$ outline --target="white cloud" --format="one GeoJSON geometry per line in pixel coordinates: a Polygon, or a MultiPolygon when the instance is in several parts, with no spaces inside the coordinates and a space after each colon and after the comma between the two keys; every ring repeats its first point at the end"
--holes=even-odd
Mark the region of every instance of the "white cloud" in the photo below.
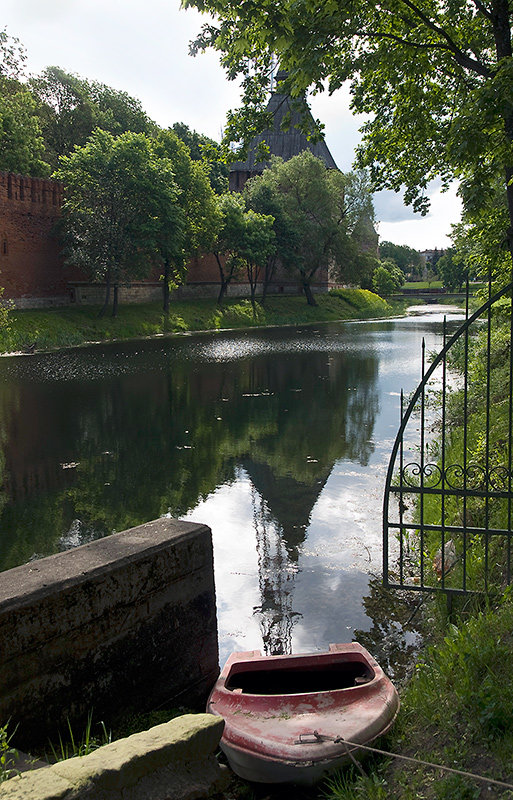
{"type": "Polygon", "coordinates": [[[430,196],[431,207],[429,213],[423,217],[408,210],[401,216],[397,195],[390,192],[380,194],[379,203],[376,203],[376,217],[379,221],[378,230],[381,240],[393,241],[398,244],[405,244],[420,250],[438,248],[444,248],[450,245],[451,226],[460,220],[461,212],[461,201],[456,193],[456,185],[453,185],[446,193],[437,188],[430,196]],[[391,208],[386,208],[389,201],[391,208]]]}

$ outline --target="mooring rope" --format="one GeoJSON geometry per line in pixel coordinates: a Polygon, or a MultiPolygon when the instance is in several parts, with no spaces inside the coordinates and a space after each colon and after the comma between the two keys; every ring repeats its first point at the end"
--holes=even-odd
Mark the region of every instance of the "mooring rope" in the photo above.
{"type": "Polygon", "coordinates": [[[310,732],[301,734],[295,744],[300,744],[313,743],[302,739],[302,737],[313,737],[317,742],[328,741],[332,741],[336,744],[344,744],[347,754],[364,777],[366,774],[361,765],[353,755],[353,750],[360,749],[397,759],[435,769],[441,770],[475,780],[509,789],[513,789],[513,784],[508,783],[473,773],[422,760],[414,757],[406,756],[363,744],[350,741],[341,736],[334,737],[329,735],[321,734],[316,730],[310,732]],[[351,746],[352,750],[347,746],[351,746]]]}
{"type": "MultiPolygon", "coordinates": [[[[426,761],[416,758],[394,753],[366,745],[355,743],[341,737],[337,737],[332,739],[336,743],[342,743],[346,745],[393,758],[447,772],[504,788],[513,789],[513,784],[508,783],[469,772],[426,761]]],[[[347,754],[350,756],[351,760],[355,761],[351,751],[346,747],[347,754]]]]}

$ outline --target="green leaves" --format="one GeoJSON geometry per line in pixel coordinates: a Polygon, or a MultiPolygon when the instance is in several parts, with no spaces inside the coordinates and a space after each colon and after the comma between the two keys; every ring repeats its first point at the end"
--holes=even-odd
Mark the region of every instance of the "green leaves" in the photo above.
{"type": "Polygon", "coordinates": [[[307,287],[319,271],[331,269],[341,281],[357,280],[361,266],[358,262],[359,236],[368,245],[368,231],[363,229],[369,225],[372,230],[373,208],[367,176],[363,173],[342,173],[337,170],[327,170],[323,163],[308,150],[285,162],[277,158],[272,159],[270,168],[248,182],[244,190],[244,196],[248,205],[255,210],[273,217],[273,226],[276,238],[276,254],[282,266],[295,270],[302,285],[307,287]]]}
{"type": "Polygon", "coordinates": [[[271,55],[278,56],[280,68],[288,72],[287,87],[293,97],[301,97],[307,92],[323,91],[327,83],[330,93],[350,79],[353,111],[371,116],[363,127],[363,139],[357,153],[357,165],[368,170],[374,188],[404,190],[405,201],[424,214],[429,206],[425,191],[430,181],[439,177],[444,187],[455,177],[474,187],[463,194],[475,208],[486,187],[513,165],[513,63],[509,13],[507,3],[493,5],[493,15],[485,4],[463,0],[384,0],[378,4],[344,0],[282,0],[272,3],[239,3],[234,0],[187,0],[186,6],[195,6],[214,15],[218,22],[205,28],[197,41],[197,48],[212,47],[219,51],[230,76],[251,76],[252,88],[247,83],[241,111],[231,114],[226,131],[226,141],[248,142],[267,98],[271,55]],[[260,96],[254,85],[260,84],[260,96]]]}
{"type": "Polygon", "coordinates": [[[34,98],[25,86],[16,80],[0,76],[0,168],[5,171],[10,171],[37,176],[47,176],[50,171],[49,165],[44,161],[44,145],[41,128],[36,113],[36,104],[34,98]]]}
{"type": "Polygon", "coordinates": [[[65,198],[62,220],[67,261],[82,266],[93,280],[109,280],[116,283],[147,275],[161,248],[163,231],[167,246],[172,236],[179,235],[182,228],[181,212],[178,203],[179,192],[174,180],[172,161],[164,157],[158,157],[152,149],[151,142],[144,135],[128,133],[116,138],[104,131],[96,130],[84,147],[76,149],[73,155],[61,158],[61,166],[55,176],[65,183],[65,198]]]}
{"type": "Polygon", "coordinates": [[[54,168],[58,166],[59,156],[71,154],[75,146],[83,146],[95,128],[100,128],[116,135],[129,131],[140,133],[151,134],[156,132],[157,126],[148,117],[138,101],[124,92],[115,90],[101,83],[88,81],[76,75],[69,73],[57,66],[52,66],[44,70],[41,75],[29,81],[29,87],[38,103],[38,114],[45,139],[46,157],[54,168]]]}

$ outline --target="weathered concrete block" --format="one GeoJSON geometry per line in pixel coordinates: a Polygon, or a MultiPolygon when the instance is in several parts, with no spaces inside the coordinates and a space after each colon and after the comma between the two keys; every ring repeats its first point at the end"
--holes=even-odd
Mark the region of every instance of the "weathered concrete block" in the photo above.
{"type": "Polygon", "coordinates": [[[168,519],[161,519],[0,574],[0,719],[10,719],[18,728],[16,739],[21,746],[45,739],[68,719],[81,721],[93,707],[104,715],[124,709],[147,709],[164,704],[184,704],[199,708],[219,672],[211,532],[207,526],[168,519]]]}
{"type": "Polygon", "coordinates": [[[206,714],[184,716],[105,746],[82,758],[73,758],[11,779],[0,786],[0,799],[5,800],[120,800],[192,800],[204,798],[222,789],[227,779],[225,771],[220,767],[214,754],[222,734],[224,723],[222,719],[206,714]]]}

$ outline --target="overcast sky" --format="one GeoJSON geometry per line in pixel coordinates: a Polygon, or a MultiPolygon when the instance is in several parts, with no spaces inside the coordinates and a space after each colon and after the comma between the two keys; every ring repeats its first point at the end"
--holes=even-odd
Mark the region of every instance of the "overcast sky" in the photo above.
{"type": "MultiPolygon", "coordinates": [[[[180,121],[216,140],[220,139],[227,111],[239,105],[238,85],[227,80],[215,54],[211,52],[192,58],[188,53],[188,45],[200,29],[202,18],[198,12],[180,10],[179,0],[4,0],[0,25],[6,25],[8,34],[18,37],[27,50],[29,72],[36,74],[46,67],[56,65],[92,80],[98,80],[138,98],[151,118],[164,128],[180,121]]],[[[431,213],[426,218],[415,215],[403,205],[400,196],[386,191],[375,196],[375,206],[380,238],[422,249],[448,246],[451,223],[459,221],[460,205],[454,190],[443,194],[433,189],[431,213]]],[[[339,168],[345,171],[351,169],[355,146],[359,140],[359,120],[350,113],[347,92],[343,89],[330,97],[326,94],[313,98],[312,111],[325,125],[326,141],[339,168]]]]}

